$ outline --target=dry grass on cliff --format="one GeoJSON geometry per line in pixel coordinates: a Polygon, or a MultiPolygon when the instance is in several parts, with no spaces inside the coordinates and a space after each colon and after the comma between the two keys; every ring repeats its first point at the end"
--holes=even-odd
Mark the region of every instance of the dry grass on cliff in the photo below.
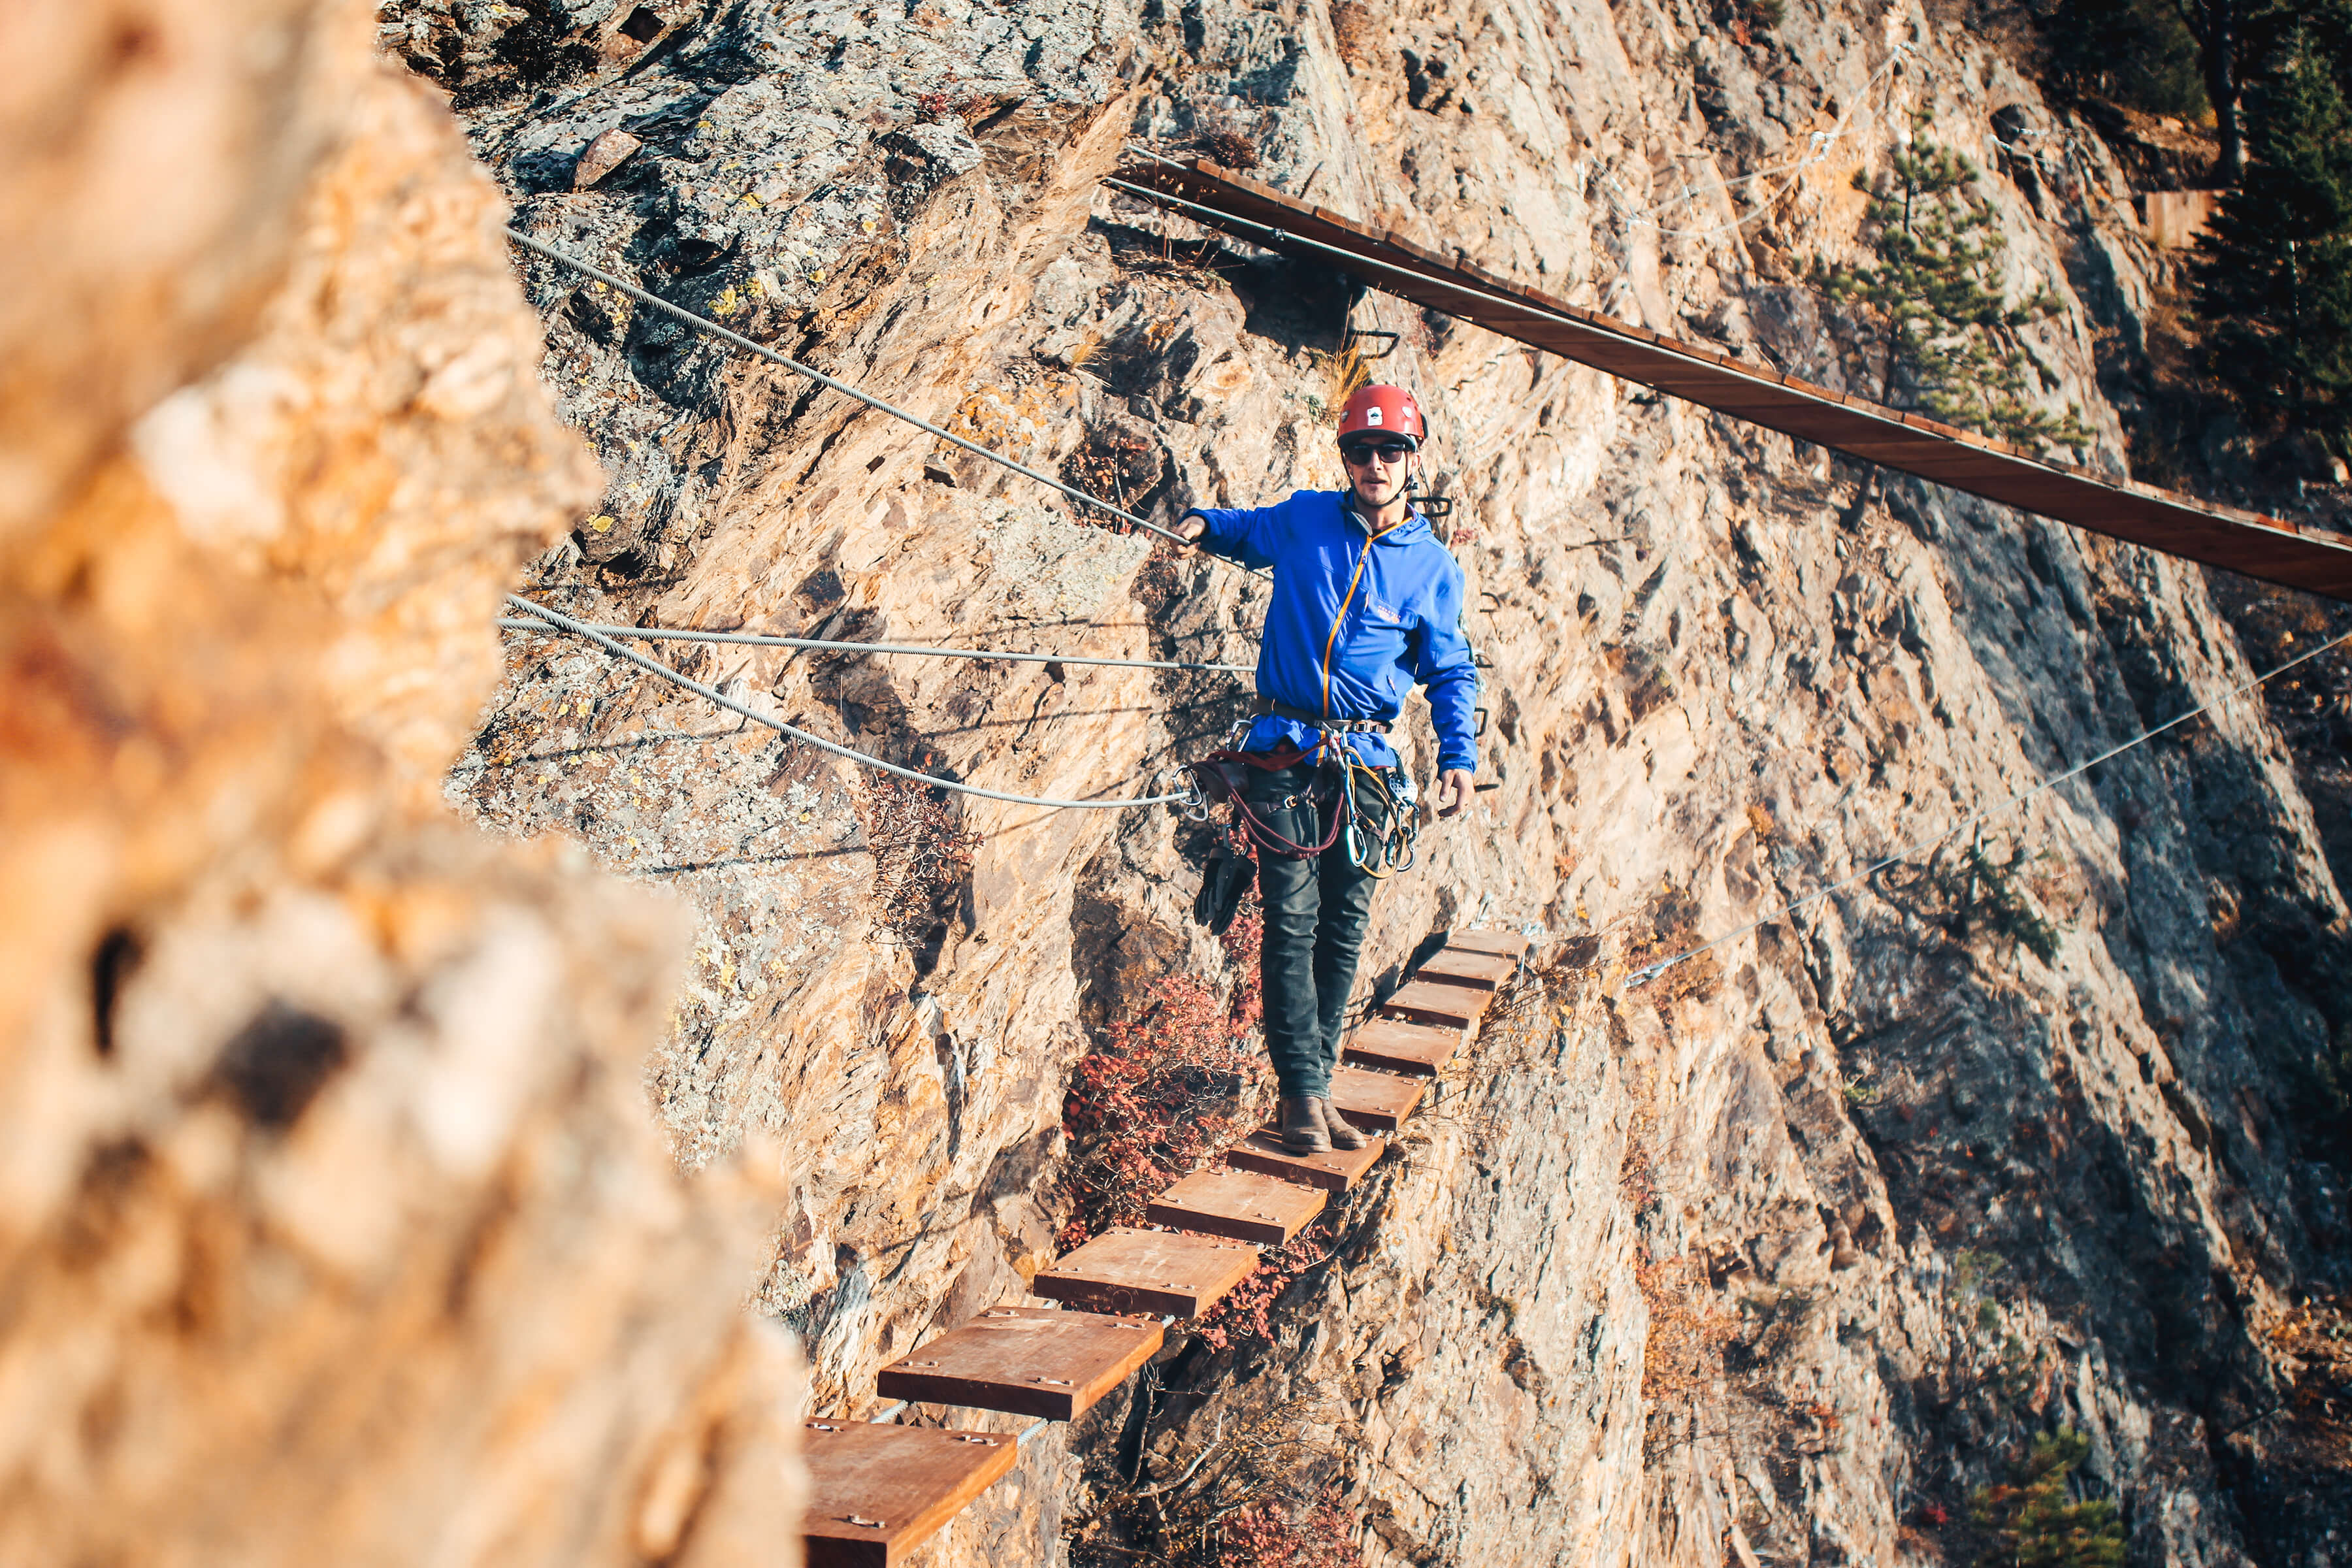
{"type": "Polygon", "coordinates": [[[1357,1434],[1346,1406],[1329,1391],[1311,1390],[1296,1398],[1219,1411],[1207,1440],[1188,1455],[1180,1450],[1154,1467],[1159,1477],[1106,1489],[1067,1538],[1074,1568],[1148,1561],[1170,1568],[1360,1568],[1363,1560],[1356,1543],[1359,1523],[1339,1489],[1339,1479],[1352,1468],[1357,1434]]]}
{"type": "Polygon", "coordinates": [[[2291,1373],[2287,1403],[2300,1444],[2333,1453],[2338,1465],[2352,1469],[2352,1294],[2314,1297],[2283,1315],[2264,1336],[2285,1359],[2291,1373]]]}
{"type": "Polygon", "coordinates": [[[1340,0],[1331,7],[1330,15],[1335,38],[1340,57],[1349,65],[1362,65],[1370,61],[1378,50],[1383,31],[1369,6],[1357,0],[1340,0]]]}
{"type": "Polygon", "coordinates": [[[877,869],[869,907],[877,934],[908,945],[923,942],[940,922],[945,907],[971,869],[979,837],[964,827],[955,805],[941,790],[868,770],[858,774],[853,802],[877,869]]]}
{"type": "Polygon", "coordinates": [[[1649,1326],[1643,1352],[1643,1397],[1653,1402],[1692,1398],[1706,1389],[1720,1370],[1722,1347],[1734,1336],[1735,1321],[1714,1305],[1702,1269],[1688,1257],[1637,1262],[1635,1280],[1649,1311],[1649,1326]]]}
{"type": "MultiPolygon", "coordinates": [[[[1699,906],[1694,894],[1667,883],[1637,923],[1623,952],[1626,968],[1636,971],[1691,952],[1707,940],[1699,924],[1699,906]]],[[[1663,1008],[1684,998],[1707,999],[1719,992],[1723,973],[1714,952],[1703,952],[1677,963],[1643,990],[1654,1005],[1663,1008]]]]}

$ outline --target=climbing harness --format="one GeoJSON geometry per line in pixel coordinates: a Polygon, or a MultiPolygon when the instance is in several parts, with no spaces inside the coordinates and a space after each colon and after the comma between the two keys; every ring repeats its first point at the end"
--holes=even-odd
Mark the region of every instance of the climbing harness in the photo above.
{"type": "Polygon", "coordinates": [[[1313,726],[1328,733],[1376,733],[1385,735],[1391,730],[1389,721],[1375,720],[1337,720],[1261,695],[1254,699],[1254,713],[1259,716],[1276,716],[1289,719],[1313,726]]]}
{"type": "Polygon", "coordinates": [[[588,640],[625,661],[692,692],[726,710],[843,759],[917,783],[958,794],[1012,804],[1058,809],[1116,809],[1180,803],[1184,797],[1180,793],[1108,800],[1081,800],[1031,796],[988,789],[909,769],[836,743],[751,708],[688,676],[630,648],[595,626],[511,594],[505,602],[554,627],[588,640]]]}
{"type": "MultiPolygon", "coordinates": [[[[1285,858],[1313,859],[1337,841],[1341,826],[1340,813],[1332,814],[1330,830],[1316,844],[1302,844],[1274,827],[1245,798],[1246,768],[1270,772],[1288,768],[1313,756],[1312,752],[1258,753],[1222,748],[1199,760],[1182,764],[1196,781],[1201,795],[1211,804],[1231,804],[1238,821],[1260,853],[1270,853],[1285,858]]],[[[1279,801],[1265,803],[1266,811],[1287,811],[1305,805],[1320,813],[1329,799],[1323,769],[1318,767],[1306,790],[1295,791],[1279,801]]]]}
{"type": "Polygon", "coordinates": [[[1336,721],[1323,721],[1329,726],[1314,749],[1306,752],[1249,752],[1228,745],[1184,766],[1205,805],[1231,804],[1236,820],[1259,853],[1310,860],[1340,843],[1357,868],[1381,880],[1417,863],[1418,791],[1408,770],[1401,766],[1370,764],[1359,758],[1336,721]],[[1245,795],[1246,769],[1275,771],[1303,763],[1314,767],[1307,784],[1278,800],[1252,804],[1245,795]],[[1265,816],[1304,807],[1329,821],[1318,842],[1303,843],[1275,827],[1265,816]]]}
{"type": "Polygon", "coordinates": [[[1628,975],[1620,992],[1652,983],[1675,967],[1852,887],[1956,836],[1979,827],[1982,824],[2224,704],[2258,689],[2277,677],[2335,648],[2352,643],[2352,633],[2346,633],[2103,752],[1874,862],[1839,881],[1792,900],[1737,929],[1628,975]]]}
{"type": "MultiPolygon", "coordinates": [[[[1130,525],[1190,548],[1191,542],[1176,533],[984,446],[960,436],[700,315],[665,300],[621,278],[508,226],[506,235],[523,248],[576,271],[688,325],[923,430],[936,437],[1000,465],[1130,525]]],[[[1268,574],[1213,557],[1220,563],[1261,578],[1268,574]]]]}

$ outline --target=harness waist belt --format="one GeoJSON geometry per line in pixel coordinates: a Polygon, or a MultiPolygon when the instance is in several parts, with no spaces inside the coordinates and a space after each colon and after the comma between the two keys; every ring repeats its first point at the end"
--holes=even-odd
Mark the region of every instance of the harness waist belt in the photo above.
{"type": "Polygon", "coordinates": [[[1328,718],[1275,700],[1261,694],[1255,698],[1254,712],[1262,716],[1276,716],[1298,721],[1329,733],[1368,733],[1389,734],[1391,728],[1390,722],[1375,720],[1344,720],[1328,718]]]}

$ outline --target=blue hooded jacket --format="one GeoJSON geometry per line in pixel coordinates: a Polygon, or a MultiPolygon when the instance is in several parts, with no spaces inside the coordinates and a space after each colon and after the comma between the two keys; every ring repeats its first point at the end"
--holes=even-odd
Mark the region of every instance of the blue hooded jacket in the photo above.
{"type": "MultiPolygon", "coordinates": [[[[1394,721],[1412,685],[1426,685],[1437,737],[1440,770],[1475,770],[1474,715],[1479,681],[1462,624],[1465,583],[1460,567],[1417,512],[1374,539],[1339,492],[1301,490],[1274,507],[1242,510],[1192,509],[1206,523],[1201,543],[1225,558],[1274,573],[1255,679],[1257,693],[1287,705],[1337,719],[1394,721]]],[[[1322,737],[1311,725],[1276,715],[1258,716],[1244,746],[1250,751],[1270,751],[1285,741],[1309,751],[1322,737]]],[[[1396,755],[1384,737],[1370,733],[1348,737],[1352,750],[1368,765],[1392,765],[1396,755]]]]}

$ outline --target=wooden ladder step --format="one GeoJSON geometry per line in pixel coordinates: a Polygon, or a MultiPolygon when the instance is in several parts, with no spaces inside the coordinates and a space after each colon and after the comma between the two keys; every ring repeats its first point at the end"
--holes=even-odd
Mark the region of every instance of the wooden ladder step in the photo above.
{"type": "Polygon", "coordinates": [[[893,1568],[1010,1468],[1018,1456],[1018,1438],[1012,1433],[981,1433],[862,1423],[813,1420],[804,1423],[803,1452],[809,1489],[803,1526],[807,1568],[893,1568]]]}
{"type": "Polygon", "coordinates": [[[1329,1081],[1328,1105],[1351,1123],[1372,1132],[1394,1131],[1413,1109],[1430,1081],[1425,1078],[1343,1065],[1334,1071],[1329,1081]]]}
{"type": "Polygon", "coordinates": [[[1197,1317],[1254,1271],[1259,1260],[1255,1247],[1186,1233],[1119,1228],[1097,1237],[1039,1272],[1030,1283],[1033,1294],[1103,1311],[1165,1314],[1186,1318],[1197,1317]]]}
{"type": "Polygon", "coordinates": [[[1349,1038],[1342,1052],[1344,1061],[1360,1066],[1427,1076],[1433,1075],[1454,1054],[1464,1040],[1464,1030],[1458,1026],[1445,1027],[1377,1018],[1361,1025],[1349,1038]]]}
{"type": "Polygon", "coordinates": [[[1493,994],[1467,986],[1427,981],[1410,981],[1379,1006],[1378,1013],[1384,1017],[1460,1029],[1477,1022],[1493,994]]]}
{"type": "Polygon", "coordinates": [[[1165,1331],[1157,1320],[1001,1304],[880,1371],[877,1391],[885,1398],[982,1408],[1059,1421],[1071,1421],[1116,1387],[1161,1347],[1165,1331]]]}
{"type": "Polygon", "coordinates": [[[1440,983],[1491,991],[1516,973],[1518,959],[1502,954],[1448,948],[1432,956],[1413,972],[1413,980],[1440,983]]]}
{"type": "Polygon", "coordinates": [[[1354,1187],[1385,1151],[1385,1142],[1377,1137],[1369,1139],[1362,1149],[1298,1155],[1285,1151],[1277,1131],[1268,1127],[1225,1151],[1224,1159],[1233,1166],[1329,1192],[1345,1192],[1354,1187]]]}
{"type": "Polygon", "coordinates": [[[1145,1216],[1150,1223],[1265,1246],[1286,1244],[1324,1207],[1328,1200],[1325,1191],[1243,1169],[1211,1167],[1186,1177],[1148,1205],[1145,1216]]]}
{"type": "Polygon", "coordinates": [[[1528,938],[1516,931],[1499,928],[1453,931],[1447,933],[1445,946],[1450,951],[1473,952],[1507,956],[1515,960],[1527,952],[1530,944],[1528,938]]]}

